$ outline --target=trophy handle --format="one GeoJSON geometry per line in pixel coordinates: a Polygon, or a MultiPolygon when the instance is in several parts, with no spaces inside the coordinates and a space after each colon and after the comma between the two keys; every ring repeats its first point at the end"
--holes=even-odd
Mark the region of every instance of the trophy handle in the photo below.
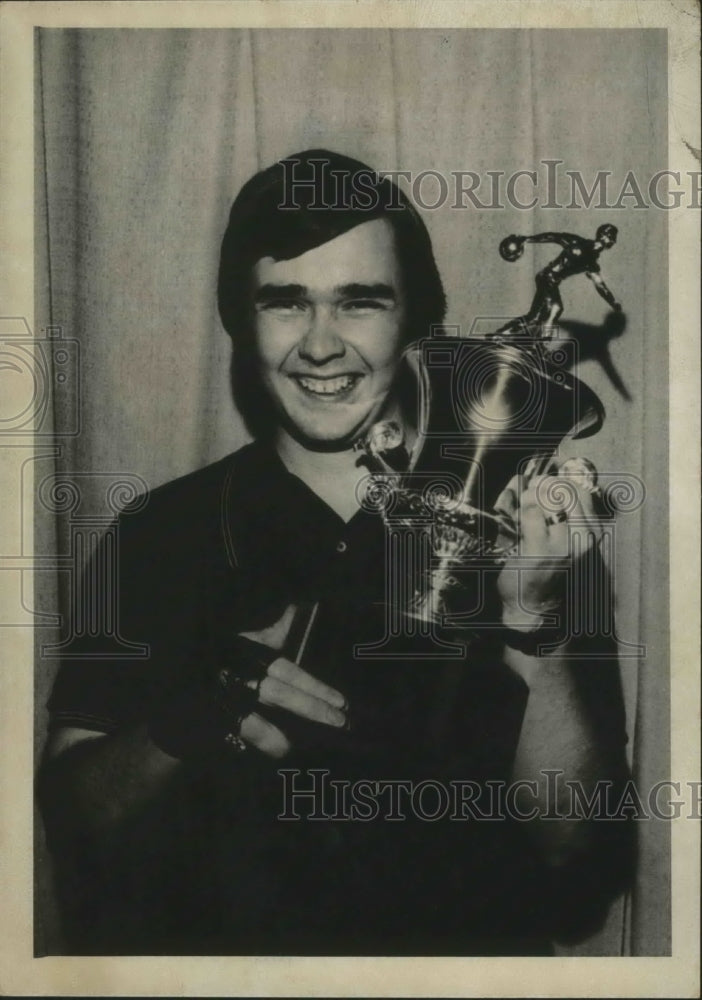
{"type": "Polygon", "coordinates": [[[415,377],[417,397],[416,416],[416,436],[412,447],[409,453],[409,461],[406,472],[411,473],[415,470],[422,451],[423,441],[429,429],[432,398],[432,391],[428,368],[424,362],[421,348],[415,343],[405,350],[403,359],[415,377]]]}

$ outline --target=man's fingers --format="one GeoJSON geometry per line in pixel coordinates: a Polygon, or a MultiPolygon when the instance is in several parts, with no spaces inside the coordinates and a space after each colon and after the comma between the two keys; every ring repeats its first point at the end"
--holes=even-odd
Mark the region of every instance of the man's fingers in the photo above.
{"type": "Polygon", "coordinates": [[[517,517],[518,511],[517,492],[513,487],[507,486],[499,496],[494,506],[494,511],[499,514],[505,515],[513,520],[517,517]]]}
{"type": "Polygon", "coordinates": [[[536,475],[532,468],[528,486],[520,495],[515,492],[518,487],[517,477],[513,478],[498,499],[495,509],[499,513],[508,515],[518,522],[520,536],[519,555],[560,559],[568,556],[574,531],[579,531],[581,540],[578,544],[578,552],[591,548],[601,538],[601,526],[596,510],[596,497],[586,485],[574,476],[557,474],[536,475]]]}
{"type": "Polygon", "coordinates": [[[594,494],[577,480],[560,474],[539,477],[534,480],[522,499],[522,523],[528,518],[528,528],[523,528],[524,536],[529,529],[531,539],[538,545],[541,541],[538,536],[536,510],[540,510],[540,515],[547,530],[549,551],[566,554],[575,531],[586,540],[585,548],[589,548],[598,543],[602,533],[601,522],[596,511],[594,494]]]}
{"type": "MultiPolygon", "coordinates": [[[[567,519],[562,526],[569,532],[578,529],[581,533],[588,531],[596,540],[602,536],[602,523],[596,508],[596,496],[591,490],[580,483],[557,475],[556,480],[564,480],[570,493],[570,499],[567,507],[562,508],[567,511],[567,519]]],[[[558,514],[551,514],[551,518],[558,517],[558,514]]]]}
{"type": "Polygon", "coordinates": [[[598,490],[578,488],[578,496],[581,516],[587,521],[590,527],[595,528],[599,531],[602,525],[600,510],[602,504],[601,495],[598,490]]]}
{"type": "Polygon", "coordinates": [[[268,669],[268,676],[284,682],[326,702],[336,708],[343,709],[346,704],[346,700],[343,694],[310,674],[298,665],[282,657],[275,660],[268,669]]]}
{"type": "Polygon", "coordinates": [[[537,504],[545,517],[550,514],[557,515],[562,511],[568,514],[575,508],[578,499],[577,486],[566,477],[549,474],[534,477],[525,495],[524,504],[537,504]]]}
{"type": "Polygon", "coordinates": [[[522,507],[520,514],[520,551],[522,555],[542,555],[548,552],[549,533],[543,512],[538,504],[534,503],[522,507]]]}
{"type": "Polygon", "coordinates": [[[268,756],[279,759],[285,757],[291,748],[291,743],[284,734],[273,724],[256,713],[251,713],[242,720],[240,731],[241,738],[247,743],[255,747],[268,756]]]}
{"type": "Polygon", "coordinates": [[[581,508],[580,514],[591,523],[593,528],[599,524],[602,511],[601,491],[598,486],[598,474],[596,466],[588,459],[581,457],[572,457],[564,460],[560,465],[558,471],[558,476],[565,478],[576,486],[581,508]]]}
{"type": "MultiPolygon", "coordinates": [[[[343,711],[330,705],[328,701],[316,697],[300,689],[268,675],[263,679],[258,687],[259,700],[261,704],[281,708],[308,720],[340,728],[346,724],[346,716],[343,711]]],[[[257,682],[248,682],[251,686],[257,682]]]]}

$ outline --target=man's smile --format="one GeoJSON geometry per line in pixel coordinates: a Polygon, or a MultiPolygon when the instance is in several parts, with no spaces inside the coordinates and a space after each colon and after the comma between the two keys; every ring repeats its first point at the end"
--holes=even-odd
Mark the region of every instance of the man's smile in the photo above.
{"type": "Polygon", "coordinates": [[[345,373],[337,375],[324,375],[326,376],[301,374],[290,374],[290,377],[303,392],[317,397],[332,398],[340,398],[348,396],[358,384],[363,377],[361,373],[345,373]]]}

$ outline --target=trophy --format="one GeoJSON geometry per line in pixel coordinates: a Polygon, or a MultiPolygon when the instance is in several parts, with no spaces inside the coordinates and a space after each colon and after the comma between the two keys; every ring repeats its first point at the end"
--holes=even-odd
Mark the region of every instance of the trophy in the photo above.
{"type": "Polygon", "coordinates": [[[604,224],[593,241],[568,233],[544,233],[529,237],[509,236],[500,243],[500,255],[509,262],[520,258],[525,242],[555,242],[563,248],[559,256],[536,275],[536,292],[529,311],[481,337],[433,336],[410,346],[402,357],[398,386],[399,394],[415,393],[416,439],[407,439],[399,423],[389,420],[377,422],[356,446],[371,475],[366,495],[371,506],[381,511],[386,527],[412,533],[414,550],[425,553],[414,569],[402,613],[425,623],[440,624],[466,607],[465,567],[498,569],[518,545],[518,528],[510,516],[494,507],[508,481],[527,466],[543,472],[564,440],[592,436],[602,425],[605,413],[597,394],[563,367],[566,354],[554,336],[563,307],[558,285],[575,274],[586,274],[613,309],[622,309],[601,277],[598,262],[599,253],[615,244],[617,228],[604,224]]]}

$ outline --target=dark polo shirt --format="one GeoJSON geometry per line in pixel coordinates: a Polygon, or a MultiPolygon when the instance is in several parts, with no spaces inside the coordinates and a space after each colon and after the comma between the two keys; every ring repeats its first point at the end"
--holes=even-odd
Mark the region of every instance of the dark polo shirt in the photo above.
{"type": "Polygon", "coordinates": [[[280,763],[253,750],[239,756],[227,752],[208,766],[184,766],[181,782],[98,858],[86,853],[76,873],[64,881],[74,951],[130,954],[549,954],[550,903],[547,882],[520,824],[503,818],[484,793],[508,778],[526,700],[526,687],[504,665],[488,640],[458,660],[442,658],[427,638],[388,633],[386,532],[378,515],[360,511],[346,524],[263,444],[253,444],[210,466],[160,488],[119,518],[119,631],[123,640],[148,646],[148,656],[92,657],[90,638],[74,642],[63,661],[49,703],[51,726],[78,726],[108,733],[148,721],[152,707],[174,684],[215,672],[230,656],[228,643],[238,632],[270,625],[290,602],[319,603],[303,666],[347,694],[355,722],[351,734],[269,713],[292,736],[296,750],[280,763]],[[406,796],[397,817],[388,818],[387,798],[355,811],[329,792],[290,799],[290,790],[320,789],[322,780],[364,786],[367,800],[379,782],[429,782],[416,810],[406,796]],[[478,805],[457,816],[455,797],[442,815],[440,786],[451,790],[451,782],[471,782],[484,789],[478,805]]]}

